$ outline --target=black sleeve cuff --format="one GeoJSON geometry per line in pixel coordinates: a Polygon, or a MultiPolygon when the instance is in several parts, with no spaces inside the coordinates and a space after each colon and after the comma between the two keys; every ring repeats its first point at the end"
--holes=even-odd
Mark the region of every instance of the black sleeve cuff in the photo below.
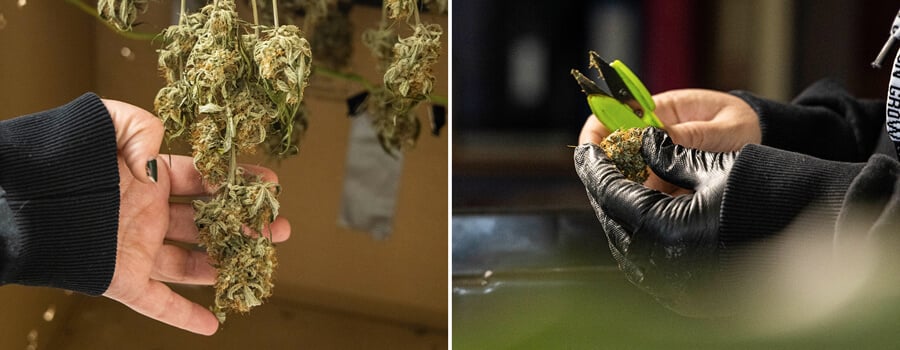
{"type": "Polygon", "coordinates": [[[833,240],[837,220],[845,200],[848,188],[865,164],[830,161],[759,145],[748,145],[743,148],[734,165],[727,181],[722,204],[718,255],[721,272],[720,276],[723,280],[742,283],[755,279],[751,276],[769,276],[771,272],[787,263],[786,259],[797,257],[799,253],[786,248],[798,242],[829,242],[833,240]]]}
{"type": "Polygon", "coordinates": [[[63,106],[51,110],[17,118],[0,123],[0,186],[5,190],[9,206],[14,214],[18,233],[6,239],[10,254],[7,266],[0,266],[0,283],[12,283],[63,288],[93,295],[102,294],[108,287],[115,268],[120,194],[115,130],[107,110],[102,102],[95,94],[88,93],[63,106]]]}
{"type": "Polygon", "coordinates": [[[763,145],[805,154],[824,159],[842,161],[863,162],[871,155],[879,136],[883,129],[884,117],[884,101],[859,100],[850,95],[841,85],[831,80],[822,80],[809,87],[790,104],[785,104],[761,98],[745,91],[733,91],[732,94],[742,99],[750,105],[759,116],[763,145]]]}

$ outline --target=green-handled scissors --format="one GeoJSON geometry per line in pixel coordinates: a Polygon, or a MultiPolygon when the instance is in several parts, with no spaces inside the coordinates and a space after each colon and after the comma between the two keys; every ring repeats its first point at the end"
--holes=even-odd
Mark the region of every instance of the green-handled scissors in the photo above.
{"type": "Polygon", "coordinates": [[[648,90],[632,71],[622,61],[616,60],[611,63],[606,63],[596,52],[590,51],[590,68],[597,68],[601,77],[605,82],[609,90],[605,90],[573,68],[571,72],[587,97],[588,103],[595,116],[611,131],[630,128],[651,126],[660,128],[664,127],[653,111],[656,107],[648,90]]]}

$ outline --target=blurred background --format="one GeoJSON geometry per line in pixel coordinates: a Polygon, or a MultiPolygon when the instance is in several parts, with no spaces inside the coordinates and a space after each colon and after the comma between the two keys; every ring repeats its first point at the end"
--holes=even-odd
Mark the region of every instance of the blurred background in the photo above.
{"type": "Polygon", "coordinates": [[[453,210],[484,207],[551,207],[582,208],[587,203],[571,165],[571,153],[566,145],[575,145],[580,128],[590,112],[580,89],[568,72],[574,67],[587,73],[588,51],[593,49],[608,61],[620,59],[636,72],[652,94],[678,88],[743,89],[775,100],[788,101],[815,80],[830,77],[840,80],[859,97],[884,98],[888,69],[873,70],[869,65],[887,39],[892,19],[897,13],[897,2],[884,0],[647,0],[641,1],[605,0],[597,1],[458,1],[453,4],[453,108],[453,210]]]}
{"type": "MultiPolygon", "coordinates": [[[[338,224],[352,121],[348,116],[347,98],[364,90],[357,83],[316,75],[306,91],[310,130],[306,133],[299,155],[276,163],[262,156],[245,158],[245,162],[267,165],[279,174],[282,186],[281,213],[292,222],[292,238],[277,246],[278,267],[273,298],[247,315],[232,314],[214,337],[197,336],[144,317],[109,299],[87,297],[51,289],[4,286],[0,289],[0,349],[295,349],[442,349],[447,347],[448,139],[446,128],[436,136],[428,133],[426,110],[417,111],[425,126],[416,148],[403,155],[391,233],[382,238],[364,230],[350,229],[338,224]]],[[[90,90],[103,97],[125,101],[152,111],[155,94],[165,83],[157,71],[157,42],[130,39],[116,33],[68,1],[0,0],[0,117],[9,118],[59,106],[90,90]]],[[[369,52],[359,41],[362,31],[376,26],[381,17],[380,1],[362,1],[346,6],[352,49],[346,68],[372,82],[382,81],[369,52]]],[[[138,17],[137,32],[156,33],[170,24],[179,1],[150,1],[148,12],[138,17]]],[[[423,13],[423,21],[445,27],[441,59],[435,66],[435,95],[448,96],[448,16],[423,13]]],[[[212,303],[212,287],[171,286],[204,307],[212,303]]],[[[245,1],[239,1],[243,19],[250,19],[245,1]]],[[[97,1],[82,0],[92,8],[97,1]]]]}
{"type": "Polygon", "coordinates": [[[887,349],[899,341],[893,334],[900,297],[888,295],[861,302],[833,301],[786,316],[741,322],[689,319],[671,312],[628,283],[616,267],[573,165],[572,148],[589,111],[585,98],[569,72],[571,68],[587,71],[588,51],[593,49],[608,61],[620,59],[633,69],[653,94],[677,88],[742,89],[774,100],[789,101],[808,85],[822,78],[835,78],[859,97],[884,99],[890,68],[874,69],[869,66],[887,38],[899,5],[895,0],[669,0],[523,1],[457,1],[453,3],[452,302],[453,345],[463,349],[492,348],[648,348],[652,349],[741,348],[843,348],[858,346],[887,349]]]}

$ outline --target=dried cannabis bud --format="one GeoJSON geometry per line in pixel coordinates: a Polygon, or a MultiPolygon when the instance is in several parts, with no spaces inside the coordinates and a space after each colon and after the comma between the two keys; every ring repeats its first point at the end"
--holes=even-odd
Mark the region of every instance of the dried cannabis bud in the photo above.
{"type": "Polygon", "coordinates": [[[431,93],[435,79],[431,67],[436,63],[439,56],[441,47],[440,38],[442,31],[441,27],[437,25],[429,25],[417,24],[412,36],[400,39],[394,47],[394,61],[385,73],[384,78],[385,87],[398,96],[418,101],[424,100],[431,93]]]}
{"type": "Polygon", "coordinates": [[[236,161],[237,155],[252,153],[259,147],[281,154],[297,153],[297,143],[306,126],[305,117],[299,113],[311,70],[311,51],[299,28],[291,25],[272,28],[254,26],[241,20],[235,10],[234,0],[217,0],[204,7],[197,13],[182,16],[178,24],[163,31],[164,47],[159,50],[159,67],[168,84],[157,93],[155,104],[157,114],[165,125],[168,139],[174,139],[189,133],[195,166],[205,183],[216,191],[210,201],[194,201],[196,223],[201,241],[218,272],[215,303],[211,308],[223,323],[228,312],[246,312],[271,295],[273,274],[277,261],[267,226],[278,214],[279,185],[243,173],[236,161]]]}
{"type": "Polygon", "coordinates": [[[410,16],[417,12],[417,0],[386,0],[384,5],[387,10],[388,18],[395,20],[408,20],[410,16]]]}
{"type": "Polygon", "coordinates": [[[412,148],[420,133],[421,127],[419,120],[410,110],[410,105],[398,106],[408,100],[400,100],[390,92],[383,88],[377,88],[371,92],[366,102],[367,110],[374,116],[373,123],[378,133],[378,138],[383,149],[388,153],[392,154],[394,150],[402,150],[412,148]]]}
{"type": "Polygon", "coordinates": [[[628,179],[642,184],[649,176],[649,170],[641,155],[642,137],[644,128],[618,129],[601,142],[600,146],[611,160],[615,163],[618,170],[628,179]]]}
{"type": "Polygon", "coordinates": [[[394,30],[384,21],[378,29],[369,29],[364,32],[362,38],[363,44],[369,49],[376,61],[376,67],[380,70],[385,70],[393,60],[393,51],[394,46],[398,41],[398,36],[394,30]]]}
{"type": "Polygon", "coordinates": [[[118,29],[122,31],[127,31],[131,30],[138,13],[146,12],[148,0],[99,0],[97,4],[98,13],[101,18],[112,24],[118,29]]]}
{"type": "Polygon", "coordinates": [[[278,214],[278,202],[276,197],[280,189],[276,184],[262,182],[257,178],[248,184],[243,183],[246,178],[239,172],[238,180],[235,185],[230,184],[216,194],[215,198],[209,202],[197,201],[193,203],[196,213],[195,222],[201,233],[200,237],[202,245],[206,246],[211,258],[218,263],[219,274],[215,284],[216,296],[213,310],[220,321],[224,322],[227,311],[247,312],[253,307],[260,305],[263,299],[271,295],[273,273],[277,264],[274,247],[265,235],[264,229],[278,214]],[[242,229],[243,225],[247,226],[256,237],[247,236],[242,229]]]}
{"type": "Polygon", "coordinates": [[[440,55],[442,29],[439,25],[420,23],[417,2],[413,0],[388,0],[383,3],[383,17],[378,29],[371,29],[363,33],[363,42],[370,49],[377,60],[379,69],[384,69],[384,87],[371,91],[366,102],[367,110],[371,115],[382,146],[388,153],[405,150],[414,147],[419,134],[420,123],[411,112],[422,102],[427,99],[433,88],[435,78],[431,68],[437,61],[440,55]],[[416,20],[410,26],[413,32],[409,37],[400,38],[394,31],[394,26],[386,20],[389,18],[395,20],[416,20]]]}

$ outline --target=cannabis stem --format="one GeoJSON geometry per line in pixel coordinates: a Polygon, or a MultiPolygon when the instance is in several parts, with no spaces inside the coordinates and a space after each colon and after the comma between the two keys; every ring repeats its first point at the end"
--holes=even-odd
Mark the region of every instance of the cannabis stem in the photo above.
{"type": "Polygon", "coordinates": [[[259,34],[259,24],[257,2],[256,0],[253,0],[249,2],[251,2],[254,22],[254,33],[258,38],[259,34]]]}
{"type": "Polygon", "coordinates": [[[107,27],[126,38],[134,40],[154,40],[159,34],[157,33],[149,33],[129,31],[124,31],[120,30],[110,23],[101,18],[96,8],[84,3],[80,0],[66,0],[66,2],[76,7],[82,11],[101,21],[107,27]]]}
{"type": "Polygon", "coordinates": [[[181,0],[180,8],[179,21],[178,20],[179,25],[184,23],[183,22],[184,18],[186,14],[186,0],[181,0]]]}
{"type": "Polygon", "coordinates": [[[278,29],[279,25],[278,12],[277,0],[272,0],[273,10],[273,20],[274,28],[278,29]]]}

